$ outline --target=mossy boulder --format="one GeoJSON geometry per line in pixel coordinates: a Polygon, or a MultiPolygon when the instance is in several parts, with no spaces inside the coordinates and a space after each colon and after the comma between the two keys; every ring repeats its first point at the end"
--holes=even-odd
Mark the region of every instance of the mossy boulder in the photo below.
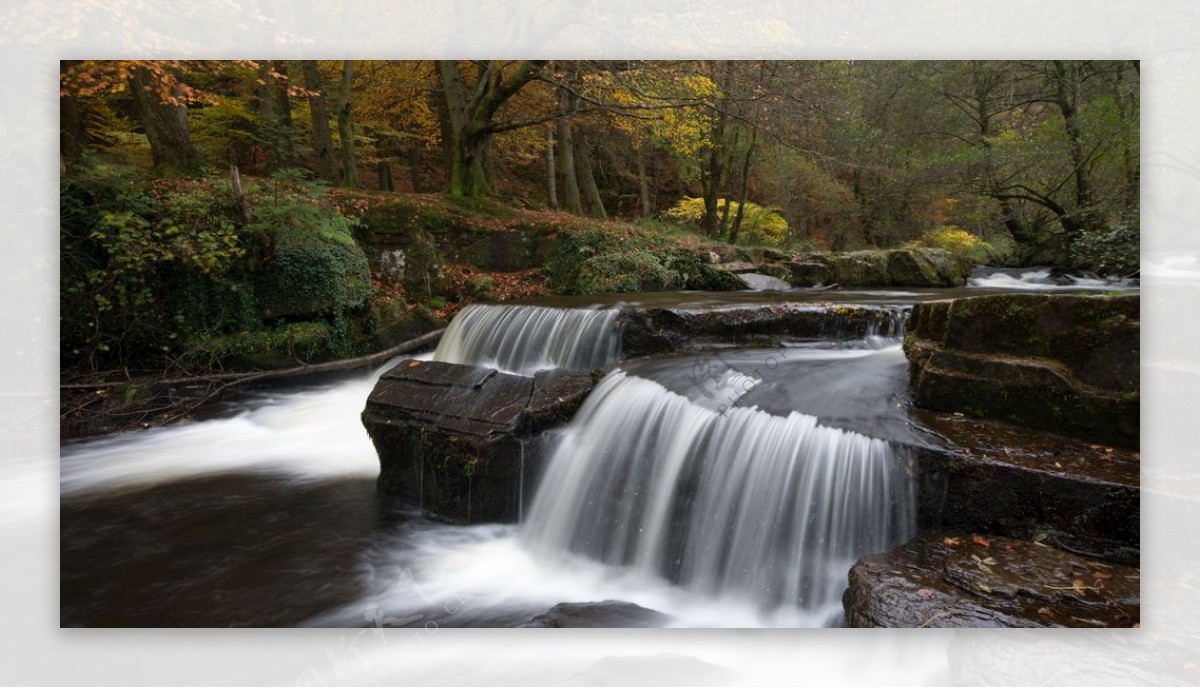
{"type": "Polygon", "coordinates": [[[272,260],[255,272],[254,289],[260,314],[265,319],[285,318],[294,320],[309,319],[325,315],[335,315],[363,306],[373,293],[367,256],[348,231],[348,224],[344,220],[311,227],[282,226],[277,229],[272,260]]]}
{"type": "Polygon", "coordinates": [[[914,399],[918,405],[935,410],[952,411],[1117,446],[1137,447],[1139,432],[1139,302],[1136,296],[1090,296],[1067,294],[1010,294],[916,304],[905,341],[914,399]]]}
{"type": "Polygon", "coordinates": [[[682,246],[669,237],[649,232],[597,229],[563,231],[558,234],[553,249],[553,258],[545,265],[551,287],[561,294],[586,294],[655,291],[683,289],[725,291],[745,289],[744,282],[712,262],[707,247],[682,246]]]}
{"type": "Polygon", "coordinates": [[[964,286],[974,264],[969,257],[938,249],[922,248],[900,249],[859,251],[836,253],[801,253],[785,264],[789,271],[788,275],[774,275],[790,280],[794,287],[807,287],[837,285],[850,288],[911,287],[926,288],[964,286]]]}

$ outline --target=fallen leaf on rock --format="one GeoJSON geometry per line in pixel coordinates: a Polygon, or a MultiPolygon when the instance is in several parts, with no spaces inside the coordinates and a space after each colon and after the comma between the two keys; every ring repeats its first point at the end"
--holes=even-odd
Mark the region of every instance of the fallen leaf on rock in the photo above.
{"type": "Polygon", "coordinates": [[[1082,597],[1086,595],[1086,590],[1087,586],[1081,578],[1077,578],[1072,581],[1072,587],[1074,591],[1078,596],[1082,597]]]}
{"type": "Polygon", "coordinates": [[[934,590],[926,588],[921,588],[916,591],[917,596],[923,599],[928,599],[934,595],[934,590]]]}
{"type": "Polygon", "coordinates": [[[956,546],[961,544],[961,538],[955,537],[944,537],[942,541],[944,545],[949,546],[956,546]]]}
{"type": "Polygon", "coordinates": [[[979,535],[973,535],[972,540],[975,544],[986,548],[990,547],[990,541],[987,539],[979,535]]]}
{"type": "Polygon", "coordinates": [[[1047,607],[1042,607],[1037,610],[1038,614],[1042,616],[1047,616],[1047,617],[1052,615],[1052,611],[1047,607]]]}

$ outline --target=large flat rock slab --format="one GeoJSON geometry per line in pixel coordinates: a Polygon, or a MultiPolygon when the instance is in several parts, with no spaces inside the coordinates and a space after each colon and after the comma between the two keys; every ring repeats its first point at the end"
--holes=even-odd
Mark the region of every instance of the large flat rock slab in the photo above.
{"type": "Polygon", "coordinates": [[[748,306],[702,309],[654,308],[627,309],[622,314],[622,353],[626,357],[731,346],[774,346],[783,341],[842,340],[863,339],[871,335],[898,336],[902,334],[907,311],[903,308],[854,305],[781,303],[765,306],[748,306]]]}
{"type": "Polygon", "coordinates": [[[361,418],[380,456],[379,490],[403,497],[421,508],[449,520],[464,522],[513,522],[519,520],[541,469],[537,438],[540,433],[569,421],[595,384],[592,373],[546,371],[529,378],[487,368],[442,362],[407,360],[384,373],[369,396],[361,418]]]}
{"type": "Polygon", "coordinates": [[[1112,563],[1138,566],[1140,549],[1140,461],[1137,453],[1109,446],[1083,443],[1054,435],[976,419],[961,415],[925,411],[915,414],[921,425],[939,434],[946,441],[943,447],[911,447],[917,486],[918,524],[922,532],[944,529],[997,534],[1022,539],[1038,539],[1059,548],[1112,563]]]}
{"type": "Polygon", "coordinates": [[[1139,364],[1139,297],[1065,294],[1006,294],[915,304],[905,339],[905,350],[910,362],[910,380],[915,404],[932,410],[956,412],[1042,430],[1088,441],[1137,449],[1140,423],[1139,364]]]}
{"type": "Polygon", "coordinates": [[[849,626],[902,628],[925,627],[954,628],[1021,627],[1131,627],[1140,622],[1140,570],[1090,560],[1042,544],[994,536],[937,533],[921,536],[890,552],[864,556],[851,568],[848,588],[843,597],[849,626]]]}

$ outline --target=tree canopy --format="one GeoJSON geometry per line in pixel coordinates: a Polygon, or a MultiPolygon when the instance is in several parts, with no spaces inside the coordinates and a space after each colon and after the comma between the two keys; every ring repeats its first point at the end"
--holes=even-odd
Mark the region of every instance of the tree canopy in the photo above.
{"type": "Polygon", "coordinates": [[[602,217],[685,217],[694,230],[725,241],[830,249],[894,246],[936,230],[962,231],[1009,251],[1015,261],[1057,261],[1115,270],[1137,266],[1139,66],[1129,61],[580,61],[142,61],[65,61],[62,66],[62,157],[68,171],[88,159],[120,157],[164,174],[194,174],[235,165],[246,175],[267,175],[287,168],[334,185],[416,193],[439,191],[458,197],[500,196],[521,203],[602,217]]]}

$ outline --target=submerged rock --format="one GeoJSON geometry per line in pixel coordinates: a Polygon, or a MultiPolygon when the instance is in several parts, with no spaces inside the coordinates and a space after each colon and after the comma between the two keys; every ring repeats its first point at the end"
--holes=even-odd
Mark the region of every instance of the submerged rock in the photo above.
{"type": "Polygon", "coordinates": [[[890,552],[863,556],[851,569],[843,599],[848,626],[902,628],[925,627],[957,628],[992,627],[1131,627],[1140,622],[1140,570],[1094,561],[1040,544],[994,536],[937,533],[920,536],[890,552]]]}
{"type": "Polygon", "coordinates": [[[622,315],[622,352],[625,357],[726,346],[776,346],[782,342],[823,339],[836,340],[863,339],[871,335],[898,336],[903,332],[905,309],[854,305],[848,306],[821,306],[784,304],[698,310],[660,308],[628,309],[622,315]]]}
{"type": "Polygon", "coordinates": [[[573,603],[561,603],[527,621],[521,627],[546,628],[628,628],[661,627],[670,622],[674,617],[628,602],[607,600],[599,602],[573,603]]]}
{"type": "Polygon", "coordinates": [[[925,408],[963,413],[1107,444],[1137,448],[1139,435],[1139,301],[1137,296],[1090,296],[1071,294],[1008,294],[915,304],[905,342],[915,403],[925,408]]]}
{"type": "Polygon", "coordinates": [[[592,374],[556,371],[526,377],[503,373],[488,368],[432,361],[405,360],[383,374],[370,395],[361,417],[380,458],[379,490],[389,494],[400,495],[427,510],[448,519],[469,522],[510,522],[519,520],[526,493],[532,498],[532,487],[539,468],[539,454],[528,445],[541,432],[569,420],[593,386],[592,374]]]}

